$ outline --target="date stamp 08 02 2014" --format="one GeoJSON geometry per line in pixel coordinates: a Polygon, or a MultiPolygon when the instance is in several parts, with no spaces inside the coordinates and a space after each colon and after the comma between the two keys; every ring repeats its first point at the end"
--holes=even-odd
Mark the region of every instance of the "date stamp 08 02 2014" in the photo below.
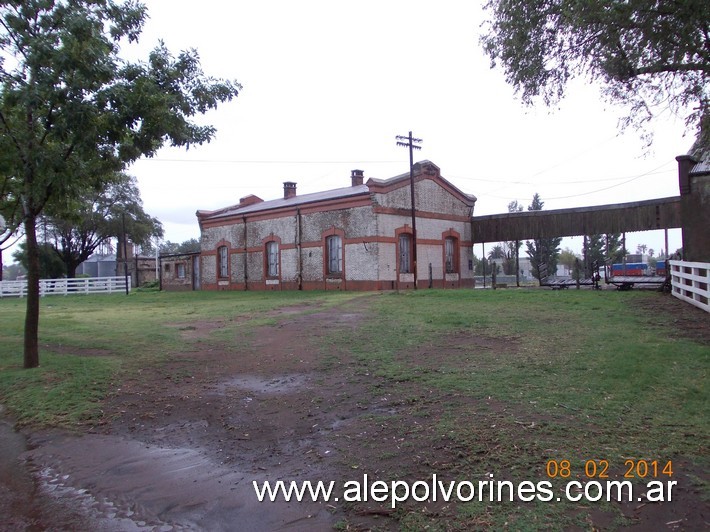
{"type": "MultiPolygon", "coordinates": [[[[673,468],[671,460],[664,461],[654,460],[640,460],[628,459],[624,461],[624,469],[623,478],[631,479],[636,478],[641,479],[650,478],[673,477],[673,468]]],[[[610,461],[603,459],[589,459],[584,461],[583,473],[586,478],[602,479],[609,478],[610,461]]],[[[548,460],[546,464],[546,474],[548,478],[570,478],[576,473],[570,460],[565,459],[561,460],[548,460]]],[[[582,475],[582,469],[580,469],[578,474],[582,475]]]]}

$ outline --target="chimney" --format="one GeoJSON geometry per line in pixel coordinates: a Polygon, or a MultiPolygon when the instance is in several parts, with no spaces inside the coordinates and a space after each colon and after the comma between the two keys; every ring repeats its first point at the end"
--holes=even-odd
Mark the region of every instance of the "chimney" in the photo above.
{"type": "Polygon", "coordinates": [[[353,188],[355,186],[362,185],[363,183],[363,176],[364,172],[365,171],[356,169],[351,171],[351,176],[352,184],[353,188]]]}
{"type": "Polygon", "coordinates": [[[285,182],[283,183],[284,187],[284,199],[288,199],[296,196],[296,183],[294,182],[285,182]]]}
{"type": "Polygon", "coordinates": [[[244,207],[256,204],[257,203],[263,202],[263,200],[257,196],[253,195],[249,195],[239,199],[239,207],[244,207]]]}
{"type": "Polygon", "coordinates": [[[691,193],[690,173],[693,167],[698,161],[690,155],[682,155],[677,157],[678,166],[679,183],[680,195],[686,195],[691,193]]]}

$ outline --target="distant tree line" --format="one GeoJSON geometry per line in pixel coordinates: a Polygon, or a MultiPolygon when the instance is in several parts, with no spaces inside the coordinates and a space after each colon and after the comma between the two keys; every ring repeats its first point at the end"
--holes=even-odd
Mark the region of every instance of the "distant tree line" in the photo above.
{"type": "Polygon", "coordinates": [[[191,253],[200,252],[201,249],[199,240],[193,238],[179,243],[174,243],[168,240],[162,243],[159,247],[159,251],[161,255],[177,254],[184,253],[191,253]]]}
{"type": "MultiPolygon", "coordinates": [[[[539,281],[556,274],[558,264],[564,266],[580,278],[590,278],[597,273],[595,266],[621,262],[628,253],[622,246],[621,233],[585,235],[583,244],[581,258],[570,249],[560,250],[562,237],[532,239],[525,242],[525,251],[529,260],[533,277],[539,281]]],[[[497,272],[507,275],[516,275],[516,262],[522,243],[517,241],[499,243],[493,246],[487,257],[480,259],[474,256],[474,267],[476,275],[491,274],[495,267],[497,272]]],[[[543,210],[544,204],[539,194],[535,193],[527,210],[532,211],[543,210]]],[[[523,206],[516,200],[508,204],[508,213],[523,212],[523,206]]],[[[640,245],[637,252],[645,254],[647,249],[653,257],[653,250],[649,250],[646,245],[640,245]]]]}

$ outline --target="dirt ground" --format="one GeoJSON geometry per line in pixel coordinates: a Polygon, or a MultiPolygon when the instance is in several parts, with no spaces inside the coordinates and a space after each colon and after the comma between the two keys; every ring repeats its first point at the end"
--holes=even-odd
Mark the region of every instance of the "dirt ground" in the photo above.
{"type": "MultiPolygon", "coordinates": [[[[364,473],[373,479],[429,479],[433,471],[456,478],[457,462],[467,459],[471,451],[435,433],[442,401],[462,414],[483,406],[492,418],[510,406],[490,401],[485,405],[475,405],[462,396],[435,397],[411,383],[389,384],[370,374],[370,369],[349,356],[347,346],[329,345],[326,361],[320,347],[327,332],[357,328],[377,295],[365,295],[327,310],[306,306],[285,308],[271,315],[278,323],[243,339],[244,347],[237,351],[206,347],[202,340],[226,323],[214,322],[175,324],[185,339],[185,348],[164,365],[147,369],[133,380],[122,382],[105,404],[105,419],[80,436],[48,432],[30,434],[30,450],[23,455],[41,481],[42,494],[65,504],[61,513],[17,517],[16,528],[41,529],[51,518],[53,530],[89,528],[105,530],[261,530],[399,529],[401,523],[385,502],[257,503],[251,481],[278,480],[361,480],[364,473]]],[[[710,510],[702,493],[685,482],[671,505],[626,505],[623,513],[634,520],[636,529],[700,530],[710,523],[710,510]]],[[[668,297],[678,333],[710,343],[710,321],[706,314],[668,297]]],[[[437,357],[454,356],[465,342],[479,342],[481,349],[496,349],[495,339],[453,337],[448,345],[438,346],[437,357]]],[[[427,520],[454,514],[456,508],[440,503],[419,503],[419,510],[427,520]]],[[[612,517],[605,512],[591,512],[589,529],[611,527],[612,517]]],[[[496,444],[493,433],[489,442],[476,452],[493,452],[496,444]]],[[[486,521],[479,518],[470,528],[486,529],[486,521]]],[[[524,426],[520,426],[520,439],[530,437],[524,426]]],[[[429,358],[422,363],[436,366],[436,358],[429,358]]]]}

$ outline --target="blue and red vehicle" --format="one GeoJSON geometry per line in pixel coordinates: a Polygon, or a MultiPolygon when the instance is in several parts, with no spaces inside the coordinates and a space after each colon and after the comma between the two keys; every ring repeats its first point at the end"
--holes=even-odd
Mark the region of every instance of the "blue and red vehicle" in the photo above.
{"type": "Polygon", "coordinates": [[[667,276],[668,272],[666,262],[666,260],[658,260],[656,264],[656,276],[663,276],[663,277],[667,276]]]}
{"type": "Polygon", "coordinates": [[[612,264],[612,276],[629,276],[644,277],[650,275],[648,263],[630,263],[622,264],[612,264]]]}

